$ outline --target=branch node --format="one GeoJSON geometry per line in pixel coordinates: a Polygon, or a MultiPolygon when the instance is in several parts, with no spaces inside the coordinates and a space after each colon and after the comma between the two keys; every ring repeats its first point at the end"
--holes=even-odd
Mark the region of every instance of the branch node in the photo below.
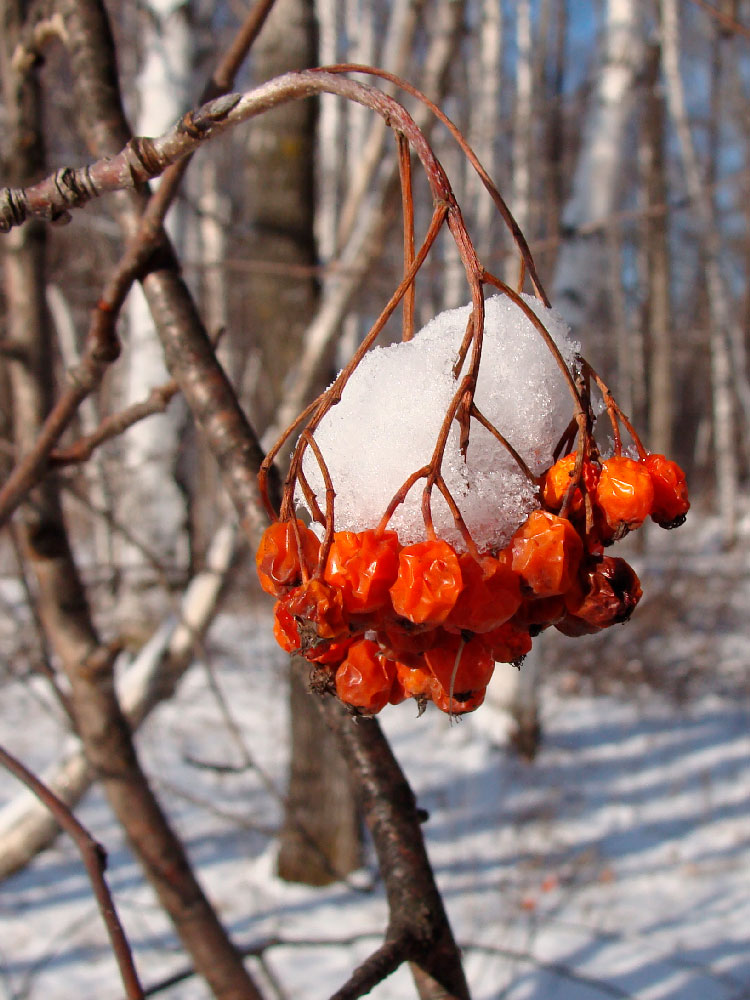
{"type": "MultiPolygon", "coordinates": [[[[133,155],[144,172],[147,178],[154,177],[161,173],[164,168],[164,162],[157,152],[152,140],[147,137],[134,137],[127,143],[127,147],[133,155]]],[[[133,178],[137,181],[146,178],[133,178]]]]}
{"type": "MultiPolygon", "coordinates": [[[[178,128],[182,128],[184,122],[188,131],[188,126],[194,128],[198,134],[194,137],[199,137],[209,130],[211,126],[226,119],[231,112],[241,101],[241,94],[234,92],[219,97],[207,103],[195,112],[189,112],[183,119],[178,128]]],[[[189,132],[192,136],[194,133],[189,132]]]]}
{"type": "Polygon", "coordinates": [[[0,192],[0,232],[4,233],[8,232],[15,226],[23,225],[27,217],[27,200],[25,191],[21,188],[3,188],[0,192]]]}

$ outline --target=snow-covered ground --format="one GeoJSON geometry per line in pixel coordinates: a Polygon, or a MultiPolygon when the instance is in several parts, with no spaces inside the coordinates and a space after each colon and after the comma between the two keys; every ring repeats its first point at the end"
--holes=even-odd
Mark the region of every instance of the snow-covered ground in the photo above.
{"type": "MultiPolygon", "coordinates": [[[[643,576],[647,596],[634,622],[594,645],[584,640],[553,640],[556,667],[544,681],[542,704],[544,741],[534,764],[523,763],[506,747],[507,718],[488,705],[455,725],[434,710],[419,719],[409,703],[385,711],[380,718],[429,818],[423,830],[456,937],[465,949],[467,975],[476,1000],[594,1000],[599,997],[636,997],[642,1000],[734,1000],[750,996],[750,698],[748,681],[749,586],[745,555],[719,556],[709,526],[700,537],[687,528],[679,546],[677,533],[643,576]],[[586,670],[571,669],[569,657],[591,649],[586,670]],[[735,574],[722,591],[716,564],[735,574]],[[684,667],[687,661],[704,669],[697,681],[684,667]],[[650,626],[639,638],[638,615],[650,626]]],[[[265,950],[266,969],[248,959],[270,997],[325,1000],[379,941],[387,911],[374,868],[324,890],[287,885],[274,878],[274,831],[280,819],[280,802],[267,790],[266,779],[283,789],[287,728],[283,656],[275,649],[265,610],[221,615],[210,634],[211,676],[203,665],[191,670],[174,701],[161,707],[139,736],[143,759],[189,848],[205,885],[238,942],[251,946],[273,937],[284,941],[265,950]],[[227,725],[226,710],[238,724],[236,733],[227,725]]],[[[25,871],[0,886],[0,998],[113,1000],[123,993],[88,884],[73,846],[63,839],[25,871]]],[[[99,793],[92,793],[78,815],[110,852],[109,880],[146,986],[185,968],[185,961],[99,793]]],[[[55,728],[27,685],[3,688],[2,742],[35,768],[47,761],[57,738],[55,728]]],[[[371,993],[381,1000],[415,997],[409,974],[403,969],[371,993]]],[[[188,977],[160,994],[173,1000],[195,1000],[209,996],[200,982],[188,977]]],[[[16,789],[11,778],[0,775],[0,797],[7,799],[16,789]]]]}

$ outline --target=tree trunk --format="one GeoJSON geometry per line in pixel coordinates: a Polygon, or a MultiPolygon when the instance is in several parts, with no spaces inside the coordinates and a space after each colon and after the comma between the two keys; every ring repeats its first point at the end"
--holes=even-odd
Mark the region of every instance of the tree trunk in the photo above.
{"type": "MultiPolygon", "coordinates": [[[[733,394],[733,363],[730,344],[731,327],[734,322],[729,312],[729,296],[720,268],[721,237],[712,196],[702,180],[701,171],[689,123],[679,62],[679,15],[676,0],[661,0],[662,35],[662,63],[669,111],[677,133],[684,172],[691,203],[701,223],[710,322],[711,372],[713,407],[713,435],[719,512],[721,516],[725,544],[731,544],[736,533],[738,479],[736,415],[733,394]]],[[[746,379],[745,371],[741,369],[734,373],[736,378],[746,379]]]]}
{"type": "MultiPolygon", "coordinates": [[[[284,394],[285,376],[299,354],[301,337],[317,307],[318,291],[316,280],[293,273],[296,268],[310,268],[316,261],[314,240],[313,159],[315,136],[315,105],[309,101],[290,103],[257,120],[249,135],[248,189],[257,193],[251,210],[264,260],[279,266],[274,272],[248,275],[248,307],[251,327],[262,358],[262,368],[270,383],[272,401],[278,405],[284,394]]],[[[319,886],[345,876],[360,864],[361,854],[356,802],[351,793],[347,769],[300,676],[292,670],[290,709],[292,738],[288,805],[280,840],[277,871],[282,878],[319,886]]],[[[258,83],[289,70],[315,65],[317,50],[311,0],[278,0],[255,46],[253,62],[255,79],[258,83]]]]}
{"type": "Polygon", "coordinates": [[[308,661],[293,662],[290,669],[291,759],[286,813],[281,834],[277,868],[279,876],[287,881],[316,885],[325,885],[344,877],[359,866],[362,860],[361,826],[351,783],[350,773],[343,759],[340,745],[322,717],[307,686],[308,661]]]}
{"type": "Polygon", "coordinates": [[[661,214],[661,207],[667,205],[667,186],[665,168],[665,109],[658,78],[660,59],[659,47],[653,46],[648,58],[641,155],[641,167],[643,174],[645,220],[644,229],[645,274],[647,289],[644,327],[649,347],[648,375],[649,381],[649,446],[655,452],[670,455],[672,450],[673,391],[669,248],[668,243],[668,214],[661,214]]]}
{"type": "MultiPolygon", "coordinates": [[[[520,228],[527,238],[532,238],[529,229],[531,211],[532,115],[533,90],[531,0],[518,0],[516,7],[516,47],[517,53],[515,102],[513,136],[511,210],[520,228]]],[[[505,270],[505,281],[512,287],[517,286],[519,274],[519,262],[516,253],[507,258],[505,270]]]]}
{"type": "MultiPolygon", "coordinates": [[[[479,50],[467,68],[473,96],[470,106],[469,139],[477,155],[489,175],[497,182],[496,134],[498,129],[502,68],[502,6],[495,0],[483,0],[481,7],[481,28],[474,41],[479,50]]],[[[498,218],[495,206],[476,173],[472,169],[467,176],[467,196],[475,213],[476,225],[476,235],[475,244],[481,256],[489,255],[492,245],[493,222],[498,218]]]]}
{"type": "Polygon", "coordinates": [[[601,261],[606,250],[601,226],[613,212],[619,190],[620,166],[633,105],[637,79],[642,68],[643,50],[639,5],[629,0],[608,0],[603,53],[591,98],[571,194],[563,215],[563,240],[557,260],[552,300],[575,331],[592,317],[604,291],[601,261]]]}
{"type": "MultiPolygon", "coordinates": [[[[158,585],[165,579],[179,586],[185,582],[189,564],[186,497],[177,480],[177,461],[185,420],[184,401],[178,396],[165,412],[135,424],[122,438],[121,485],[116,518],[126,525],[139,544],[119,538],[118,553],[123,584],[118,600],[118,613],[125,628],[143,622],[144,605],[148,604],[154,621],[164,612],[165,601],[158,585]],[[140,546],[144,547],[162,568],[160,575],[140,546]]],[[[190,3],[185,0],[148,0],[139,12],[137,26],[142,51],[136,83],[138,106],[135,128],[136,135],[159,135],[191,105],[191,79],[193,44],[190,22],[190,3]]],[[[128,332],[119,369],[120,406],[124,407],[145,399],[151,389],[169,379],[162,349],[143,291],[136,284],[128,297],[128,332]]],[[[179,254],[185,240],[186,215],[177,202],[169,214],[166,228],[179,254]]]]}

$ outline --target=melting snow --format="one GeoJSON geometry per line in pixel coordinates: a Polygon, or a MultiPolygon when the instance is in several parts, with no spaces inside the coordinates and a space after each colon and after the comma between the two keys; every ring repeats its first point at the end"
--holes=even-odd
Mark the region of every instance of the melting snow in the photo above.
{"type": "MultiPolygon", "coordinates": [[[[371,349],[351,376],[337,405],[325,417],[314,433],[335,488],[335,529],[360,531],[375,526],[399,489],[409,476],[431,460],[443,419],[459,383],[452,371],[471,311],[467,306],[439,314],[408,342],[371,349]]],[[[551,465],[552,453],[574,412],[570,392],[554,357],[530,319],[506,296],[488,298],[480,372],[475,399],[476,405],[524,459],[534,475],[551,465]]],[[[443,476],[475,540],[483,547],[503,546],[534,504],[533,489],[505,448],[483,427],[473,420],[467,461],[460,453],[458,427],[454,421],[443,462],[443,476]]],[[[390,522],[405,545],[425,538],[421,507],[423,480],[417,483],[390,522]]],[[[564,320],[529,295],[523,298],[545,325],[570,369],[579,345],[570,339],[564,320]]],[[[433,490],[433,515],[438,534],[461,547],[460,538],[445,500],[433,490]]],[[[308,450],[302,468],[324,510],[325,487],[315,456],[308,450]]]]}

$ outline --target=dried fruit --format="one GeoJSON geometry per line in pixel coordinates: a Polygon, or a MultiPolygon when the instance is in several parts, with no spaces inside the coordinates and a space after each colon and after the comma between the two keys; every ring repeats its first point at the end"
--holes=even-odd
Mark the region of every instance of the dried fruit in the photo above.
{"type": "Polygon", "coordinates": [[[345,659],[336,671],[336,693],[341,700],[367,714],[376,714],[388,703],[396,673],[396,666],[394,662],[379,655],[379,648],[376,642],[364,639],[352,644],[345,659]]]}
{"type": "Polygon", "coordinates": [[[297,623],[294,617],[288,609],[288,602],[282,601],[277,601],[274,607],[274,621],[273,630],[277,643],[285,652],[292,653],[301,649],[301,639],[297,623]]]}
{"type": "Polygon", "coordinates": [[[401,550],[397,578],[390,590],[391,601],[396,613],[414,623],[435,625],[443,623],[455,604],[463,585],[461,572],[457,555],[448,543],[439,538],[408,546],[401,550]]]}
{"type": "Polygon", "coordinates": [[[514,573],[508,561],[487,556],[479,563],[467,553],[458,556],[463,583],[463,587],[454,606],[446,620],[446,624],[459,629],[480,633],[492,630],[510,619],[521,604],[520,584],[518,576],[514,573]]]}
{"type": "MultiPolygon", "coordinates": [[[[348,625],[343,613],[342,597],[340,591],[318,579],[314,578],[296,589],[289,597],[286,604],[287,609],[300,623],[308,623],[318,638],[336,638],[348,634],[348,625]]],[[[300,634],[305,646],[304,624],[302,624],[300,634]]]]}
{"type": "Polygon", "coordinates": [[[566,612],[565,596],[560,595],[543,598],[530,597],[525,599],[512,619],[512,623],[535,636],[561,618],[566,612]]]}
{"type": "Polygon", "coordinates": [[[422,653],[440,641],[443,634],[441,629],[435,628],[420,628],[407,621],[403,620],[399,622],[387,622],[376,631],[377,639],[384,653],[391,658],[407,663],[420,662],[422,653]]]}
{"type": "Polygon", "coordinates": [[[650,475],[654,491],[654,497],[651,517],[659,525],[666,528],[675,528],[683,523],[690,506],[687,485],[684,473],[678,464],[659,454],[650,454],[642,461],[650,475]]]}
{"type": "Polygon", "coordinates": [[[623,456],[614,456],[604,462],[596,491],[596,503],[603,515],[607,526],[613,533],[615,538],[619,538],[629,530],[639,527],[651,512],[654,500],[654,489],[651,476],[646,468],[642,463],[623,456]]]}
{"type": "Polygon", "coordinates": [[[557,629],[570,637],[591,633],[628,620],[642,596],[642,589],[637,575],[630,565],[622,558],[606,556],[582,573],[581,586],[576,599],[568,599],[568,613],[556,623],[557,629]]]}
{"type": "Polygon", "coordinates": [[[485,688],[491,679],[494,669],[494,662],[491,652],[480,636],[474,636],[466,641],[462,636],[446,634],[442,642],[424,653],[425,662],[446,693],[458,698],[485,688]]]}
{"type": "Polygon", "coordinates": [[[353,637],[340,640],[333,639],[329,640],[319,640],[306,650],[303,655],[311,662],[323,665],[337,665],[342,662],[351,646],[357,640],[353,637]]]}
{"type": "Polygon", "coordinates": [[[531,650],[532,642],[529,630],[510,621],[489,633],[485,633],[481,638],[495,662],[512,663],[518,662],[531,650]]]}
{"type": "Polygon", "coordinates": [[[397,679],[408,696],[418,698],[431,697],[433,683],[435,679],[423,661],[422,666],[411,666],[399,661],[396,663],[397,679]]]}
{"type": "Polygon", "coordinates": [[[388,531],[380,533],[370,530],[355,533],[346,531],[334,533],[324,572],[324,579],[341,590],[344,610],[350,614],[364,614],[373,612],[387,604],[389,600],[389,588],[394,584],[398,572],[399,560],[398,556],[399,546],[397,533],[388,531]]]}
{"type": "MultiPolygon", "coordinates": [[[[545,507],[551,511],[558,512],[561,508],[569,491],[574,474],[578,452],[574,451],[559,459],[544,475],[542,487],[542,494],[545,507]]],[[[595,491],[600,473],[599,466],[585,458],[582,464],[582,477],[586,491],[591,494],[595,491]]],[[[570,508],[571,512],[577,512],[583,506],[583,494],[577,486],[571,499],[570,508]]]]}
{"type": "Polygon", "coordinates": [[[296,521],[301,547],[301,559],[292,521],[273,522],[264,532],[256,554],[256,567],[261,586],[269,594],[280,597],[302,582],[302,561],[308,573],[314,568],[318,559],[320,543],[314,533],[299,520],[296,521]]]}
{"type": "Polygon", "coordinates": [[[550,597],[564,593],[568,589],[576,575],[583,553],[583,544],[573,525],[566,519],[546,511],[538,510],[532,512],[513,537],[511,544],[513,571],[519,575],[527,587],[538,597],[550,597]]]}
{"type": "Polygon", "coordinates": [[[455,715],[466,714],[475,710],[483,703],[486,693],[486,688],[476,690],[466,695],[455,695],[451,698],[438,681],[433,678],[432,693],[432,699],[436,706],[446,714],[455,715]]]}

